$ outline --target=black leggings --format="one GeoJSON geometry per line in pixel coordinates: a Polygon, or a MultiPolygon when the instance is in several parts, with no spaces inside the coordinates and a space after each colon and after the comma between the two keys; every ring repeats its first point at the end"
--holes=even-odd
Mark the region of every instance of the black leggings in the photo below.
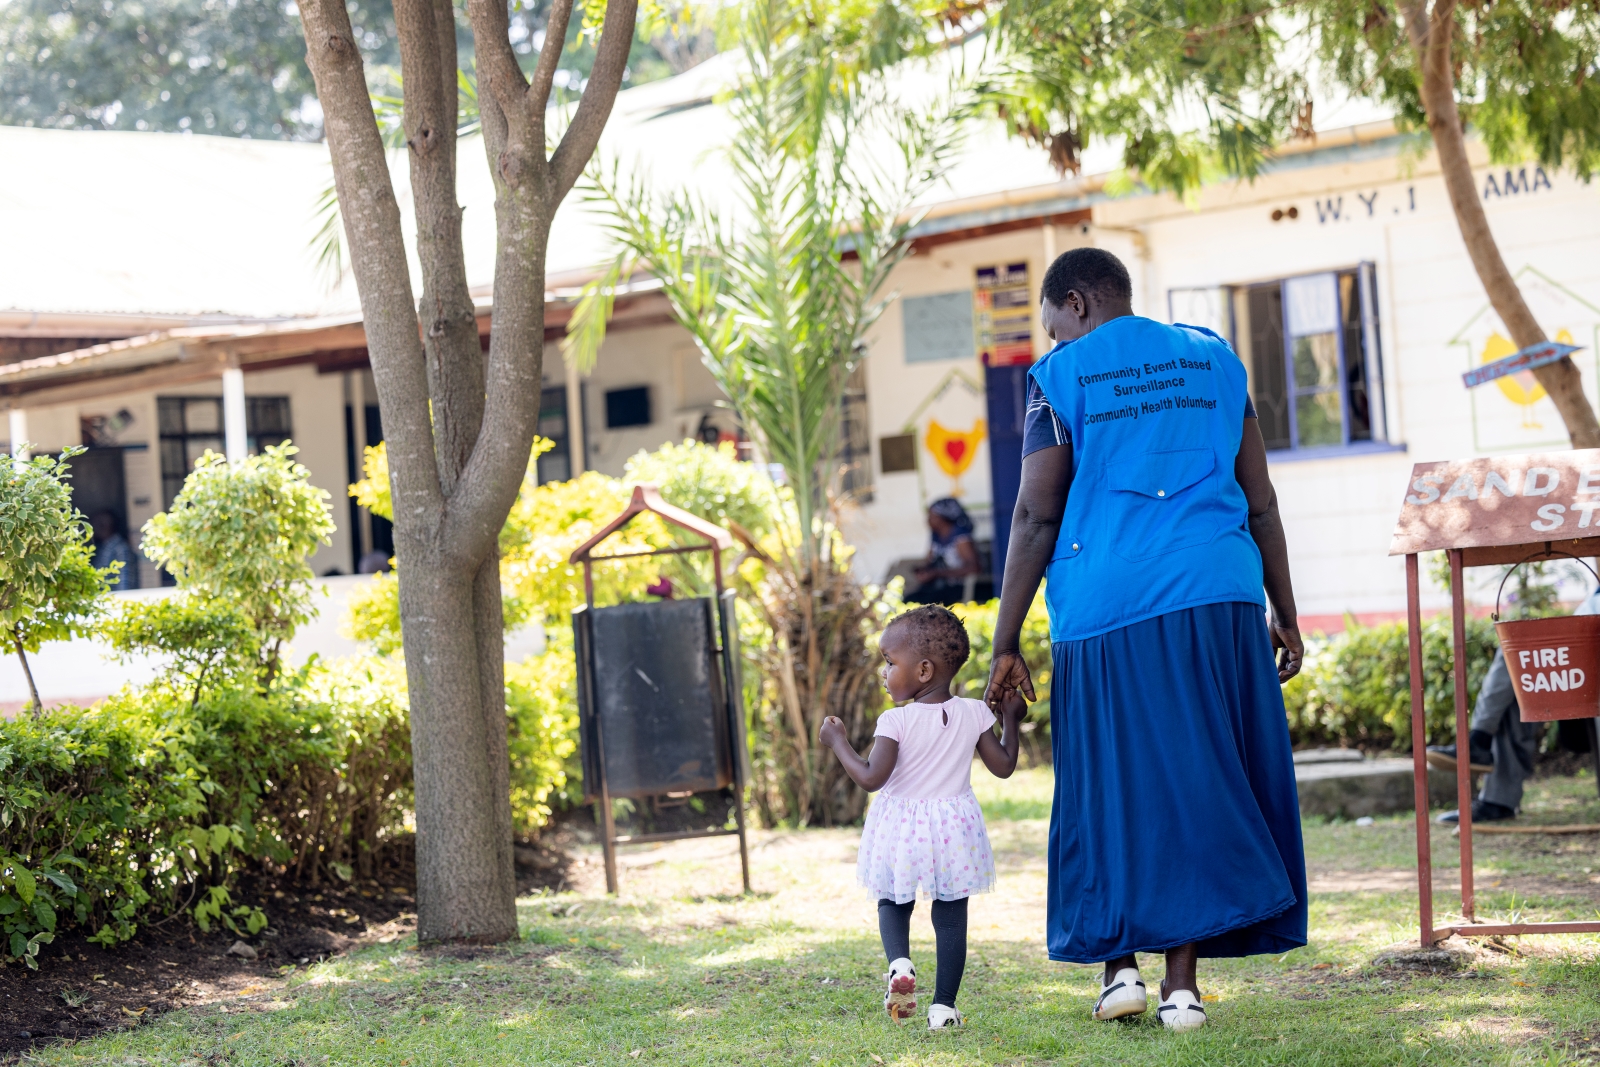
{"type": "MultiPolygon", "coordinates": [[[[936,971],[935,1004],[953,1007],[964,972],[967,934],[968,898],[947,901],[937,900],[932,902],[932,923],[936,936],[936,971]]],[[[878,901],[880,934],[885,952],[890,963],[899,958],[910,958],[909,929],[915,901],[898,904],[887,898],[878,901]]]]}

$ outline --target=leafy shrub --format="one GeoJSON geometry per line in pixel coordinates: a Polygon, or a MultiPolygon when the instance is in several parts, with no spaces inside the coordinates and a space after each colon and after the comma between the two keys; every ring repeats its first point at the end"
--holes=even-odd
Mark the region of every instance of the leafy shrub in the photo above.
{"type": "Polygon", "coordinates": [[[74,506],[65,480],[71,472],[65,460],[82,449],[65,451],[59,459],[41,455],[23,464],[6,457],[0,464],[0,646],[19,655],[29,684],[32,705],[37,712],[40,703],[25,656],[43,643],[85,632],[92,624],[108,579],[116,577],[121,563],[101,571],[93,567],[88,526],[74,506]]]}
{"type": "Polygon", "coordinates": [[[570,633],[552,632],[545,653],[506,667],[507,712],[509,717],[509,746],[511,762],[511,804],[515,829],[524,836],[533,836],[550,820],[552,794],[570,802],[581,796],[581,773],[576,762],[578,719],[576,697],[576,671],[570,633]]]}
{"type": "Polygon", "coordinates": [[[257,633],[262,676],[267,682],[277,673],[282,647],[298,626],[312,618],[313,574],[306,561],[319,544],[327,544],[334,526],[326,492],[310,484],[308,469],[292,460],[298,449],[288,442],[234,464],[209,451],[198,460],[169,511],[157,515],[144,526],[142,551],[172,574],[180,588],[203,601],[224,601],[238,611],[257,633]]]}
{"type": "Polygon", "coordinates": [[[32,958],[63,921],[82,928],[105,945],[132,938],[142,913],[190,912],[204,929],[213,921],[254,932],[264,920],[255,909],[233,905],[227,889],[238,870],[268,861],[314,884],[322,878],[371,875],[378,848],[400,831],[410,798],[409,739],[403,685],[391,664],[356,662],[301,671],[264,694],[250,685],[203,691],[199,700],[177,687],[158,685],[125,690],[92,709],[57,708],[37,717],[0,723],[0,956],[32,958]]]}
{"type": "MultiPolygon", "coordinates": [[[[1404,621],[1366,628],[1347,618],[1347,631],[1310,648],[1303,671],[1283,687],[1292,740],[1298,746],[1316,744],[1380,746],[1409,750],[1411,742],[1410,650],[1404,621]]],[[[1424,702],[1427,743],[1448,743],[1455,738],[1454,683],[1451,623],[1448,616],[1438,616],[1423,623],[1424,702]]],[[[1466,622],[1468,701],[1473,702],[1497,646],[1493,626],[1489,620],[1469,617],[1466,622]]]]}
{"type": "Polygon", "coordinates": [[[193,705],[208,691],[241,683],[258,663],[258,636],[247,620],[229,604],[221,601],[203,601],[182,593],[175,597],[152,601],[125,601],[119,610],[105,617],[97,630],[123,662],[150,655],[164,661],[165,670],[160,682],[187,693],[193,705]]]}

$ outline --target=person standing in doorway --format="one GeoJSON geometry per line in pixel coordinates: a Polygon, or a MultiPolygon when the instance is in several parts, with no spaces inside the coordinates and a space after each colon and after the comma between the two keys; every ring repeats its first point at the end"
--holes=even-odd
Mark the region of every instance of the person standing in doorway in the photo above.
{"type": "Polygon", "coordinates": [[[104,569],[115,563],[121,563],[121,569],[109,585],[112,591],[139,589],[139,578],[136,558],[130,544],[119,528],[116,517],[110,511],[99,511],[91,518],[91,526],[94,548],[92,563],[98,569],[104,569]]]}
{"type": "Polygon", "coordinates": [[[1044,275],[1041,307],[1044,330],[1058,345],[1031,370],[1022,477],[1003,580],[987,699],[993,708],[1015,691],[1036,695],[1018,645],[1024,616],[1044,578],[1053,645],[1051,712],[1056,783],[1049,838],[1047,943],[1051,959],[1105,965],[1094,1017],[1105,1021],[1147,1010],[1136,953],[1166,953],[1158,1016],[1172,1030],[1193,1030],[1207,1022],[1196,974],[1196,959],[1282,952],[1306,944],[1307,900],[1296,787],[1280,684],[1299,672],[1302,655],[1285,541],[1243,365],[1224,341],[1206,329],[1161,324],[1132,314],[1130,277],[1120,260],[1103,250],[1082,247],[1060,256],[1044,275]]]}

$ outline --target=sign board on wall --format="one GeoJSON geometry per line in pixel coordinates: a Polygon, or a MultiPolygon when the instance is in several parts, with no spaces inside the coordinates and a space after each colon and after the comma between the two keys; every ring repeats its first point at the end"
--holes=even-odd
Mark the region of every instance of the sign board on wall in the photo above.
{"type": "Polygon", "coordinates": [[[973,357],[974,315],[974,299],[971,290],[961,290],[952,292],[901,298],[905,362],[909,363],[951,360],[969,360],[973,357]]]}
{"type": "Polygon", "coordinates": [[[1028,264],[1024,262],[976,268],[976,286],[973,299],[975,331],[979,357],[986,366],[1026,365],[1035,359],[1032,332],[1033,311],[1028,281],[1028,264]]]}

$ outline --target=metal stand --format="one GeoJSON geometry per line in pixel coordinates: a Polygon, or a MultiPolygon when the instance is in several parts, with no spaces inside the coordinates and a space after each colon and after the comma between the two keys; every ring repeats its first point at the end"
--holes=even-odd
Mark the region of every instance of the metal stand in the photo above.
{"type": "MultiPolygon", "coordinates": [[[[717,637],[716,654],[719,660],[728,722],[728,740],[733,771],[732,788],[737,828],[617,836],[607,775],[601,714],[592,715],[593,742],[597,756],[595,763],[596,824],[601,833],[608,895],[618,893],[617,846],[738,835],[744,894],[752,893],[744,796],[748,780],[748,756],[745,741],[733,591],[725,589],[721,564],[722,550],[732,546],[732,537],[725,531],[661,500],[654,485],[636,485],[627,509],[571,555],[570,562],[583,564],[586,608],[594,609],[593,561],[710,551],[712,558],[716,593],[717,637]],[[649,510],[670,523],[706,538],[705,544],[651,551],[595,556],[592,550],[634,517],[649,510]]],[[[589,706],[593,708],[594,681],[590,674],[592,664],[585,647],[577,646],[579,685],[586,693],[589,706]]]]}
{"type": "MultiPolygon", "coordinates": [[[[1600,932],[1600,921],[1509,923],[1480,923],[1476,920],[1473,859],[1471,760],[1462,757],[1457,760],[1462,923],[1435,928],[1432,892],[1431,829],[1428,817],[1428,801],[1422,645],[1418,554],[1406,554],[1408,639],[1411,669],[1412,731],[1416,813],[1420,936],[1422,947],[1429,947],[1454,935],[1473,936],[1600,932]]],[[[1452,641],[1454,670],[1454,699],[1458,756],[1466,751],[1468,734],[1465,621],[1463,578],[1467,564],[1462,548],[1448,549],[1451,572],[1452,641]]],[[[1591,746],[1600,780],[1600,744],[1591,746]]],[[[1501,561],[1493,558],[1474,562],[1473,566],[1501,561]]],[[[1546,543],[1546,554],[1557,555],[1552,544],[1546,543]]]]}

